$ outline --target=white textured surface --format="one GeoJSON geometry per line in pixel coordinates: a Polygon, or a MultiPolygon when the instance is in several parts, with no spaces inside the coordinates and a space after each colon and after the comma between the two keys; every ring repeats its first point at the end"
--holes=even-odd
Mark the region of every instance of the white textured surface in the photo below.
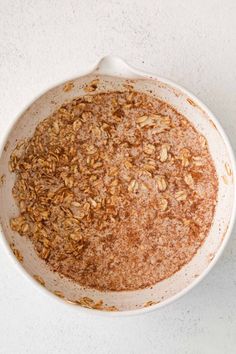
{"type": "MultiPolygon", "coordinates": [[[[60,1],[0,0],[0,140],[4,136],[15,116],[37,95],[59,81],[75,76],[80,70],[88,68],[101,57],[107,54],[119,55],[138,68],[165,76],[185,86],[205,102],[218,117],[236,149],[236,64],[236,0],[182,0],[134,1],[82,0],[60,1]]],[[[195,354],[228,354],[235,353],[236,340],[236,243],[235,228],[232,237],[221,259],[207,278],[195,289],[175,303],[150,314],[128,318],[107,318],[81,315],[74,309],[44,296],[18,272],[4,252],[0,249],[0,353],[7,354],[41,353],[48,354],[73,353],[172,354],[186,353],[195,354]]]]}

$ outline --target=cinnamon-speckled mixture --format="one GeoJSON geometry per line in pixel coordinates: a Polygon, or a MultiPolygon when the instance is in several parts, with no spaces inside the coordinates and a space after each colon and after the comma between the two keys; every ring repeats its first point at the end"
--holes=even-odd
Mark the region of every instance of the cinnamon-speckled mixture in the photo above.
{"type": "Polygon", "coordinates": [[[39,256],[55,271],[85,286],[103,290],[130,290],[148,287],[170,276],[191,260],[209,232],[216,204],[218,184],[216,173],[205,138],[196,131],[186,118],[179,114],[167,104],[151,96],[137,92],[127,91],[89,95],[75,99],[70,103],[64,105],[57,111],[38,125],[32,138],[18,146],[12,154],[10,165],[17,177],[13,190],[13,194],[19,206],[20,213],[18,217],[11,219],[11,227],[25,237],[30,238],[39,256]]]}

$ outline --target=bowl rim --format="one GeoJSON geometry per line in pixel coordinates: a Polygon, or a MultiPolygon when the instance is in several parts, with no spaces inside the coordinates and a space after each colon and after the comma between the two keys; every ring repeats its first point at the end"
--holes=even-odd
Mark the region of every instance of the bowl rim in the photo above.
{"type": "MultiPolygon", "coordinates": [[[[234,153],[230,141],[221,124],[216,117],[204,103],[186,88],[164,77],[137,69],[128,64],[121,57],[108,55],[102,58],[88,70],[79,71],[74,77],[62,81],[43,91],[31,100],[12,121],[8,128],[4,138],[0,145],[0,158],[9,135],[17,122],[27,109],[38,99],[43,95],[52,89],[69,81],[73,81],[77,78],[93,74],[96,75],[106,75],[130,79],[129,74],[134,79],[143,78],[157,80],[183,93],[196,103],[207,115],[211,119],[222,138],[226,146],[231,162],[231,166],[233,174],[234,193],[236,196],[236,162],[234,153]],[[118,73],[110,74],[114,68],[114,62],[118,68],[118,73]],[[109,71],[106,74],[106,65],[109,71]]],[[[215,265],[221,256],[228,242],[233,229],[236,217],[236,198],[234,198],[230,219],[227,230],[225,233],[224,238],[213,259],[201,274],[182,290],[176,294],[161,302],[148,307],[145,307],[132,310],[118,311],[103,311],[96,309],[83,307],[69,302],[64,299],[59,298],[46,288],[42,286],[32,277],[28,273],[12,253],[0,223],[0,232],[2,236],[0,239],[7,254],[15,264],[20,273],[38,288],[44,294],[61,303],[78,308],[79,312],[107,317],[122,317],[138,315],[154,311],[167,305],[179,299],[201,282],[215,265]]]]}

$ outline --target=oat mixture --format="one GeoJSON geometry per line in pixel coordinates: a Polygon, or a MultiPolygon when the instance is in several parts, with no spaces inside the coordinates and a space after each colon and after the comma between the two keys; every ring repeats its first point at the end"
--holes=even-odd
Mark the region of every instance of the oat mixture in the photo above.
{"type": "Polygon", "coordinates": [[[18,146],[12,154],[10,164],[11,170],[15,172],[17,177],[13,190],[13,194],[19,206],[20,215],[10,221],[12,229],[31,240],[39,256],[55,271],[85,286],[103,290],[130,290],[148,287],[173,274],[191,259],[201,245],[207,235],[212,222],[217,196],[218,182],[215,169],[205,140],[186,119],[167,104],[145,94],[126,90],[126,92],[114,92],[101,94],[87,95],[64,105],[57,111],[38,125],[32,138],[18,146]]]}

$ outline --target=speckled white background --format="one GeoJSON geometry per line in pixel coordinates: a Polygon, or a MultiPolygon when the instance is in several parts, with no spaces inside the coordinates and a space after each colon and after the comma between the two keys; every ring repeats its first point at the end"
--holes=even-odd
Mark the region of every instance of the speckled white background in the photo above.
{"type": "MultiPolygon", "coordinates": [[[[138,68],[167,77],[187,87],[208,105],[221,122],[236,149],[236,0],[138,0],[134,1],[108,0],[60,0],[0,0],[0,140],[4,135],[14,118],[34,97],[59,81],[75,76],[80,70],[88,68],[104,55],[109,54],[119,55],[138,68]]],[[[236,233],[235,228],[232,237],[221,259],[215,268],[199,286],[175,303],[150,314],[128,318],[107,318],[82,316],[74,309],[44,296],[29,282],[24,279],[4,252],[0,248],[0,354],[58,354],[62,353],[141,354],[186,354],[233,354],[236,350],[236,233]]]]}

